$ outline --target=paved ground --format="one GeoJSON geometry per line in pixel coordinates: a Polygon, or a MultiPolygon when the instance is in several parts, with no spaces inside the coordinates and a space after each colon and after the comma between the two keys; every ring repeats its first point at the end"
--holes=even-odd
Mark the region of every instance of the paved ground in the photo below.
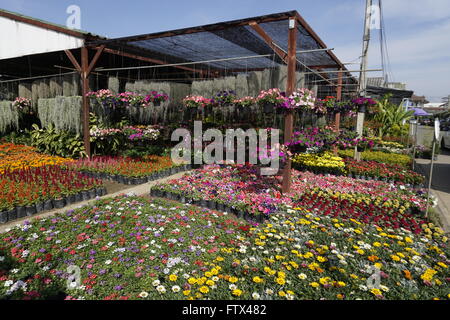
{"type": "MultiPolygon", "coordinates": [[[[86,201],[76,203],[65,207],[60,209],[56,209],[37,214],[32,217],[27,217],[3,224],[0,225],[0,233],[6,232],[9,229],[16,225],[20,225],[25,221],[37,217],[42,217],[40,218],[51,216],[59,212],[64,212],[68,210],[75,209],[82,206],[90,204],[96,201],[99,198],[86,201]]],[[[186,172],[181,172],[174,175],[161,179],[153,181],[143,184],[135,186],[129,186],[129,188],[118,191],[114,193],[110,193],[100,198],[113,197],[117,196],[121,194],[131,193],[131,192],[139,196],[149,194],[151,186],[164,181],[171,179],[177,179],[182,177],[186,172]]],[[[114,188],[108,188],[108,190],[114,190],[114,188]]],[[[121,188],[116,186],[116,190],[121,188]]]]}
{"type": "MultiPolygon", "coordinates": [[[[434,162],[434,166],[432,180],[432,194],[438,197],[438,212],[441,217],[441,221],[446,232],[450,232],[450,150],[443,150],[441,154],[438,156],[438,160],[434,162]]],[[[431,160],[417,159],[416,162],[418,171],[424,174],[428,180],[431,164],[431,160]]]]}

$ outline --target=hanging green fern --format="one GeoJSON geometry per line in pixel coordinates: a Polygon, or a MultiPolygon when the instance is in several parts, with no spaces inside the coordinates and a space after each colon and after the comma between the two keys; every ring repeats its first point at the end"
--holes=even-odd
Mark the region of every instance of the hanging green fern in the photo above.
{"type": "Polygon", "coordinates": [[[42,125],[45,129],[53,125],[57,131],[70,131],[80,135],[82,131],[81,119],[82,97],[78,96],[67,97],[59,96],[58,97],[49,99],[39,99],[38,104],[38,114],[42,125]]]}
{"type": "Polygon", "coordinates": [[[18,121],[19,117],[18,113],[16,109],[12,107],[12,102],[10,101],[0,101],[0,133],[5,133],[8,129],[17,128],[19,127],[18,121]]]}

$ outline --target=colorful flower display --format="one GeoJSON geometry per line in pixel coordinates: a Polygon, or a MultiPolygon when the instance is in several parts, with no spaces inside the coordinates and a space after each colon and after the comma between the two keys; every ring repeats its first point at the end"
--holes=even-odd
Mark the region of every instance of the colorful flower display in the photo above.
{"type": "Polygon", "coordinates": [[[132,300],[155,299],[278,299],[282,300],[305,299],[349,300],[360,299],[447,299],[450,263],[443,231],[428,224],[423,226],[425,233],[418,236],[404,230],[385,229],[353,220],[347,220],[319,215],[302,208],[288,209],[273,215],[271,221],[258,225],[249,225],[227,214],[172,202],[134,197],[118,197],[99,201],[92,206],[81,208],[51,217],[27,222],[2,235],[0,250],[0,299],[77,299],[132,300]],[[80,282],[68,280],[74,268],[80,271],[80,282]],[[380,283],[369,280],[375,275],[380,283]]]}
{"type": "Polygon", "coordinates": [[[346,158],[344,159],[348,173],[352,174],[358,177],[375,177],[387,181],[397,181],[402,182],[408,184],[416,185],[420,185],[424,183],[424,176],[411,170],[405,169],[405,167],[403,166],[392,164],[382,163],[375,161],[357,161],[351,158],[346,158]]]}
{"type": "Polygon", "coordinates": [[[396,228],[402,227],[417,232],[421,231],[420,224],[425,220],[419,215],[415,215],[411,212],[422,211],[426,208],[426,199],[423,190],[414,190],[403,185],[395,185],[379,181],[367,181],[345,177],[320,175],[309,172],[292,171],[292,193],[288,195],[281,195],[281,184],[279,176],[259,176],[255,167],[238,165],[225,167],[210,165],[187,174],[182,178],[169,181],[154,188],[167,192],[178,194],[194,200],[202,199],[216,201],[257,216],[261,214],[269,216],[281,209],[284,205],[303,204],[308,203],[309,209],[314,210],[320,207],[322,213],[338,217],[351,218],[358,216],[362,219],[385,226],[396,228]],[[320,199],[320,203],[316,202],[316,198],[320,199]],[[346,207],[341,207],[342,202],[346,207]]]}
{"type": "Polygon", "coordinates": [[[186,96],[182,101],[183,105],[188,108],[193,108],[204,107],[210,105],[211,105],[211,99],[208,99],[202,96],[197,96],[193,95],[191,96],[186,96]]]}
{"type": "Polygon", "coordinates": [[[26,169],[18,169],[12,172],[6,171],[0,174],[0,211],[13,208],[19,206],[27,206],[48,200],[62,198],[79,192],[93,189],[102,186],[102,182],[96,179],[90,178],[78,172],[64,170],[58,166],[44,166],[40,167],[30,167],[26,169]]]}
{"type": "MultiPolygon", "coordinates": [[[[411,164],[411,157],[407,155],[403,154],[388,153],[379,151],[365,151],[361,153],[361,159],[363,160],[372,161],[389,164],[398,165],[404,168],[409,168],[411,164]]],[[[354,154],[354,150],[340,150],[339,155],[346,158],[353,158],[354,154]]]]}
{"type": "Polygon", "coordinates": [[[345,163],[341,157],[337,156],[330,152],[324,152],[326,153],[317,154],[301,153],[293,156],[292,161],[294,168],[305,170],[305,169],[320,172],[325,172],[337,174],[345,174],[345,163]]]}
{"type": "Polygon", "coordinates": [[[75,160],[55,156],[51,156],[43,154],[37,153],[34,148],[28,146],[22,145],[17,145],[10,143],[0,144],[0,175],[8,171],[13,171],[26,168],[33,167],[38,167],[56,165],[62,165],[73,161],[75,160]]]}
{"type": "Polygon", "coordinates": [[[31,99],[26,98],[22,97],[17,97],[13,102],[12,106],[18,110],[20,112],[29,112],[32,106],[31,99]]]}
{"type": "Polygon", "coordinates": [[[153,155],[138,159],[124,157],[97,156],[90,159],[80,159],[67,165],[69,169],[83,172],[104,173],[111,175],[118,175],[128,177],[144,177],[157,172],[171,168],[175,165],[168,156],[160,156],[153,155]]]}

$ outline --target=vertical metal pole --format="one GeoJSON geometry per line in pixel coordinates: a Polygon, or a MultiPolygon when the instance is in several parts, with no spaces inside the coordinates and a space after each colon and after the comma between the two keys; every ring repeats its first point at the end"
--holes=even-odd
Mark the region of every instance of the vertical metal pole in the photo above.
{"type": "MultiPolygon", "coordinates": [[[[371,12],[372,0],[366,0],[366,4],[365,19],[364,27],[363,44],[361,60],[361,68],[359,80],[359,96],[366,96],[367,80],[366,76],[366,72],[368,61],[368,54],[370,38],[370,26],[371,12]]],[[[356,131],[359,138],[363,136],[364,113],[358,112],[357,121],[356,131]]],[[[359,161],[362,157],[355,146],[355,160],[359,161]]]]}
{"type": "Polygon", "coordinates": [[[81,47],[81,65],[82,73],[81,71],[82,85],[82,99],[83,109],[82,107],[83,113],[82,117],[83,127],[83,133],[85,150],[88,158],[91,158],[90,138],[89,117],[89,100],[86,95],[89,91],[88,70],[89,66],[88,55],[88,49],[85,47],[81,47]]]}
{"type": "MultiPolygon", "coordinates": [[[[297,43],[296,38],[297,22],[294,16],[289,20],[288,43],[288,65],[286,93],[287,96],[291,95],[295,89],[296,79],[296,53],[297,43]]],[[[285,167],[283,172],[282,191],[284,193],[289,193],[291,189],[291,160],[287,159],[285,167]]],[[[285,143],[290,141],[292,139],[293,131],[293,112],[288,112],[285,116],[284,141],[285,143]]]]}
{"type": "Polygon", "coordinates": [[[370,38],[370,24],[371,14],[370,10],[372,5],[372,0],[366,0],[365,19],[364,27],[363,44],[361,59],[361,65],[359,81],[359,93],[362,97],[366,95],[366,91],[367,83],[366,72],[368,61],[368,54],[370,38]]]}
{"type": "Polygon", "coordinates": [[[429,202],[431,189],[433,172],[434,163],[435,149],[436,142],[434,138],[433,140],[432,155],[430,169],[428,186],[427,203],[425,217],[428,218],[429,202]]]}

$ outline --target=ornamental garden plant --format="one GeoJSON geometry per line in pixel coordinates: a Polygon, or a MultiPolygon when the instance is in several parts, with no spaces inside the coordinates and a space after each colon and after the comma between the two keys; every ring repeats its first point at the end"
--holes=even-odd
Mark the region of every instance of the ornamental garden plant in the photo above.
{"type": "Polygon", "coordinates": [[[431,224],[422,225],[424,233],[416,235],[402,229],[394,230],[360,222],[353,219],[346,220],[317,214],[301,207],[287,208],[273,215],[272,220],[258,225],[250,225],[228,214],[164,200],[123,196],[99,201],[92,205],[43,219],[34,219],[3,234],[0,250],[0,299],[38,300],[43,299],[89,300],[96,299],[112,300],[179,299],[195,300],[202,299],[270,299],[285,300],[304,299],[349,300],[448,299],[448,293],[450,256],[443,231],[431,224]],[[68,280],[70,267],[78,266],[80,273],[80,285],[68,280]],[[378,288],[370,287],[368,280],[375,272],[380,276],[380,284],[378,288]]]}

